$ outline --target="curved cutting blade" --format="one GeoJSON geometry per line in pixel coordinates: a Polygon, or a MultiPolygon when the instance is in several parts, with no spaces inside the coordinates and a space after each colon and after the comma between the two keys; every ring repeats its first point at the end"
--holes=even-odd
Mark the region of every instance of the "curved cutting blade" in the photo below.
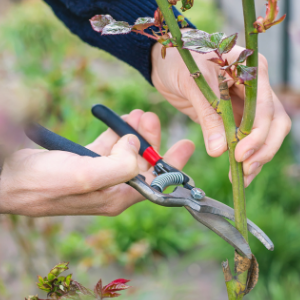
{"type": "MultiPolygon", "coordinates": [[[[232,221],[235,221],[234,211],[235,210],[230,207],[218,201],[208,197],[206,197],[200,201],[201,209],[201,214],[204,213],[208,213],[218,215],[222,217],[224,217],[232,221]]],[[[248,219],[247,220],[247,225],[248,231],[254,235],[268,250],[273,251],[274,249],[274,245],[272,241],[270,239],[258,226],[248,219]]]]}
{"type": "Polygon", "coordinates": [[[195,219],[216,233],[228,243],[234,247],[239,252],[248,258],[252,260],[252,253],[250,248],[248,244],[244,238],[239,231],[226,220],[220,216],[208,213],[201,213],[194,210],[187,206],[185,207],[195,219]]]}

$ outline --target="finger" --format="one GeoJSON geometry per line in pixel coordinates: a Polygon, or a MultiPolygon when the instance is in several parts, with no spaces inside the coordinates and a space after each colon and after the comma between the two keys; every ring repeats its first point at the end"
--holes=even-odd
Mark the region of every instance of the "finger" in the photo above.
{"type": "Polygon", "coordinates": [[[161,137],[161,128],[160,121],[157,115],[151,112],[145,112],[141,117],[138,129],[138,131],[149,143],[156,151],[159,151],[160,147],[161,137]]]}
{"type": "MultiPolygon", "coordinates": [[[[161,128],[159,119],[156,114],[149,112],[142,114],[138,127],[138,131],[144,138],[155,150],[159,151],[160,146],[161,134],[161,128]]],[[[139,160],[139,167],[141,171],[147,171],[151,166],[144,158],[140,157],[139,160]]]]}
{"type": "Polygon", "coordinates": [[[247,188],[251,183],[256,176],[261,172],[262,168],[262,166],[260,166],[260,167],[256,169],[254,173],[248,176],[244,176],[245,188],[247,188]]]}
{"type": "MultiPolygon", "coordinates": [[[[227,145],[225,131],[223,123],[222,118],[208,102],[195,84],[189,90],[189,98],[195,109],[202,129],[207,152],[210,156],[215,157],[219,156],[227,150],[227,145]]],[[[206,78],[210,85],[216,89],[218,89],[219,84],[218,81],[218,77],[213,74],[213,78],[207,74],[206,78]]],[[[218,96],[220,91],[216,91],[218,96]]]]}
{"type": "MultiPolygon", "coordinates": [[[[99,136],[95,141],[85,147],[103,156],[106,156],[110,154],[111,150],[115,143],[119,140],[119,136],[110,128],[109,128],[99,136]]],[[[124,115],[120,117],[124,120],[128,117],[128,115],[124,115]]]]}
{"type": "Polygon", "coordinates": [[[119,136],[110,128],[109,128],[99,136],[95,141],[85,147],[93,151],[102,156],[106,156],[110,153],[113,146],[119,140],[119,136]]]}
{"type": "Polygon", "coordinates": [[[184,167],[192,155],[195,150],[195,146],[193,142],[189,140],[181,140],[174,145],[168,150],[164,156],[164,160],[171,165],[180,170],[184,167]]]}
{"type": "MultiPolygon", "coordinates": [[[[274,104],[273,93],[269,81],[268,69],[266,64],[260,61],[258,79],[258,92],[256,114],[252,130],[250,134],[238,143],[235,152],[235,157],[238,162],[241,162],[246,160],[258,150],[260,149],[265,142],[269,134],[270,128],[274,115],[274,104]]],[[[240,86],[239,90],[244,94],[244,88],[240,86]]]]}
{"type": "MultiPolygon", "coordinates": [[[[109,128],[104,132],[92,143],[86,146],[89,149],[103,156],[105,156],[109,155],[113,147],[119,139],[120,137],[110,128],[109,128]]],[[[139,110],[135,110],[130,113],[130,115],[125,115],[121,116],[122,119],[127,122],[129,118],[134,127],[139,125],[134,125],[139,123],[140,118],[143,113],[143,111],[139,110]]]]}
{"type": "Polygon", "coordinates": [[[86,193],[105,188],[124,182],[126,182],[136,176],[139,171],[137,162],[138,152],[140,145],[138,138],[133,135],[126,135],[119,140],[113,147],[109,156],[97,158],[83,157],[74,156],[73,159],[77,161],[73,163],[72,159],[69,160],[69,164],[73,167],[68,170],[69,174],[73,180],[70,181],[74,187],[76,181],[78,188],[75,189],[74,193],[86,193]]]}
{"type": "MultiPolygon", "coordinates": [[[[261,172],[262,168],[262,166],[261,166],[255,170],[254,174],[252,174],[248,176],[244,176],[244,184],[245,188],[249,186],[255,177],[261,172]]],[[[231,170],[230,168],[229,175],[229,179],[232,184],[232,177],[231,170]]]]}
{"type": "Polygon", "coordinates": [[[282,105],[274,93],[275,107],[275,111],[274,118],[272,122],[270,131],[266,141],[263,146],[248,159],[244,162],[243,166],[245,175],[255,174],[256,169],[268,162],[272,159],[279,149],[284,139],[289,132],[291,127],[291,120],[287,115],[282,105]]]}
{"type": "Polygon", "coordinates": [[[113,216],[118,215],[132,205],[143,200],[143,196],[131,187],[125,184],[120,184],[109,188],[88,193],[63,197],[57,199],[54,207],[53,203],[47,206],[47,211],[39,213],[39,216],[44,215],[50,216],[53,215],[90,215],[113,216]]]}

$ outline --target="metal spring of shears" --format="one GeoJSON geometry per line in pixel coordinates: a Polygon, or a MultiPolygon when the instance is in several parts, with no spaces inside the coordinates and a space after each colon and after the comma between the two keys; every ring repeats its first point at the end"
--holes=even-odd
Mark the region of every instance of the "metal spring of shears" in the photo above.
{"type": "Polygon", "coordinates": [[[184,177],[181,173],[177,172],[170,172],[172,173],[168,173],[162,174],[157,177],[152,181],[151,186],[152,187],[161,192],[163,192],[166,187],[173,185],[181,185],[184,181],[184,177]]]}

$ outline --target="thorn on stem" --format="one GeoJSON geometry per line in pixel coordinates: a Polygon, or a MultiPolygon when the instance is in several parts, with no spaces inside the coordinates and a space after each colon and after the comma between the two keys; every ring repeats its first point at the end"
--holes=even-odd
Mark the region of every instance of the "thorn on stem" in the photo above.
{"type": "Polygon", "coordinates": [[[191,77],[195,79],[199,77],[200,77],[201,73],[199,70],[198,72],[197,72],[190,74],[191,77]]]}

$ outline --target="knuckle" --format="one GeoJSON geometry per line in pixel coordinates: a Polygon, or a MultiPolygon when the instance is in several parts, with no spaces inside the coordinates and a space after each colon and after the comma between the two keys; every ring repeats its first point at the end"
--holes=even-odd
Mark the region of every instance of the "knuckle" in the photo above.
{"type": "Polygon", "coordinates": [[[203,112],[202,124],[206,129],[210,129],[224,125],[223,124],[223,122],[221,116],[217,114],[215,110],[210,106],[201,111],[203,112]]]}
{"type": "Polygon", "coordinates": [[[137,162],[137,158],[133,155],[127,155],[126,159],[123,159],[121,163],[120,169],[128,179],[130,179],[136,176],[139,172],[138,164],[137,162]]]}
{"type": "Polygon", "coordinates": [[[265,156],[264,163],[270,162],[273,158],[275,156],[276,152],[272,151],[268,151],[265,156]]]}

